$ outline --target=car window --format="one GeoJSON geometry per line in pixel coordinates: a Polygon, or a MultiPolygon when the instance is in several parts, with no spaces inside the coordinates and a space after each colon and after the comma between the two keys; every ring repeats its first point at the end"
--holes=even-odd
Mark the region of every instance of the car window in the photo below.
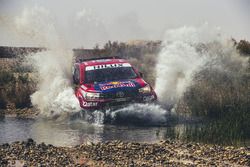
{"type": "Polygon", "coordinates": [[[133,68],[131,67],[122,67],[118,68],[108,68],[92,70],[88,71],[85,71],[85,83],[103,82],[107,81],[118,80],[129,79],[133,79],[138,77],[133,68]]]}

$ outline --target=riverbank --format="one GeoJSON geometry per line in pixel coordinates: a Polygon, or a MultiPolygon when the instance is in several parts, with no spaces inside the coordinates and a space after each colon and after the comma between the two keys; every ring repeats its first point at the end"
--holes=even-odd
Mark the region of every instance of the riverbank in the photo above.
{"type": "Polygon", "coordinates": [[[3,117],[8,117],[23,118],[35,118],[37,117],[39,113],[37,109],[33,108],[24,108],[20,109],[16,108],[12,108],[10,109],[5,109],[0,110],[0,116],[3,117]]]}
{"type": "Polygon", "coordinates": [[[250,166],[250,147],[239,147],[241,148],[214,145],[210,145],[195,143],[186,143],[178,141],[166,140],[155,144],[143,143],[136,143],[116,141],[109,141],[104,143],[88,144],[78,145],[74,147],[56,147],[52,145],[47,145],[43,143],[37,144],[31,139],[24,142],[15,142],[11,144],[4,144],[0,145],[0,166],[8,166],[8,164],[17,164],[21,166],[98,166],[195,166],[199,165],[204,166],[250,166]]]}

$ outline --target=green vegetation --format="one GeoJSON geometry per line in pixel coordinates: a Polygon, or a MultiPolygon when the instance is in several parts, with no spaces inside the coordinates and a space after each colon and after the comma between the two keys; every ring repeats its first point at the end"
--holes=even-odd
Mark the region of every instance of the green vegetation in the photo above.
{"type": "Polygon", "coordinates": [[[237,69],[232,70],[224,69],[226,71],[220,70],[205,70],[197,74],[195,82],[184,95],[184,100],[190,111],[192,116],[203,118],[203,123],[194,128],[193,126],[187,127],[186,126],[184,138],[188,140],[194,140],[206,142],[211,142],[223,144],[231,144],[238,145],[242,141],[248,142],[250,138],[250,101],[249,97],[250,87],[250,62],[247,69],[237,69]]]}
{"type": "Polygon", "coordinates": [[[31,105],[30,99],[30,95],[34,92],[35,88],[35,83],[33,83],[30,79],[28,74],[26,73],[14,73],[11,71],[0,71],[0,109],[6,109],[8,105],[10,105],[18,108],[22,108],[27,107],[31,105]]]}
{"type": "Polygon", "coordinates": [[[5,97],[1,92],[0,94],[0,100],[1,98],[0,103],[0,109],[5,109],[7,104],[5,98],[5,97]]]}
{"type": "Polygon", "coordinates": [[[230,111],[235,111],[237,110],[242,111],[246,111],[246,109],[250,107],[249,100],[249,87],[248,78],[244,75],[239,73],[232,75],[232,73],[227,73],[216,71],[204,71],[205,76],[204,74],[203,78],[190,87],[188,92],[186,92],[184,99],[187,104],[190,108],[193,115],[198,116],[204,116],[210,118],[219,118],[224,116],[230,111]]]}
{"type": "Polygon", "coordinates": [[[13,82],[15,82],[15,78],[13,74],[13,73],[6,71],[0,71],[0,85],[10,84],[8,83],[13,82]]]}
{"type": "Polygon", "coordinates": [[[15,67],[13,67],[12,71],[16,73],[29,73],[33,72],[33,70],[31,66],[25,66],[21,64],[16,65],[15,67]]]}
{"type": "Polygon", "coordinates": [[[28,74],[23,74],[25,75],[19,75],[18,80],[22,82],[24,85],[24,83],[28,83],[29,81],[28,74]]]}
{"type": "Polygon", "coordinates": [[[239,44],[238,42],[237,44],[237,48],[240,52],[241,54],[245,55],[250,56],[250,42],[249,42],[245,40],[240,40],[239,44]]]}
{"type": "Polygon", "coordinates": [[[213,120],[209,119],[205,119],[200,123],[186,124],[178,125],[175,127],[171,128],[166,132],[166,136],[171,138],[175,138],[188,141],[192,141],[204,143],[211,143],[223,145],[231,145],[240,146],[244,145],[247,146],[250,144],[249,123],[246,117],[250,115],[245,112],[246,115],[240,114],[235,114],[235,112],[229,112],[227,116],[224,118],[213,120]]]}

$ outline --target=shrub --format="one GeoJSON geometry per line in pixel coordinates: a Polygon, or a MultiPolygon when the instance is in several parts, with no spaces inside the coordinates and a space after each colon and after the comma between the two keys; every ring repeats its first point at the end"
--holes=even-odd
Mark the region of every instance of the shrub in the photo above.
{"type": "Polygon", "coordinates": [[[249,42],[245,40],[240,40],[240,41],[237,45],[236,47],[239,51],[240,53],[246,55],[250,55],[250,42],[249,42]]]}
{"type": "Polygon", "coordinates": [[[20,73],[24,73],[33,72],[33,70],[31,66],[17,65],[19,66],[15,66],[13,69],[13,72],[20,73]]]}
{"type": "Polygon", "coordinates": [[[215,71],[203,71],[207,75],[203,78],[190,87],[188,92],[185,92],[184,99],[188,106],[191,110],[192,114],[196,116],[204,116],[210,118],[218,118],[223,117],[228,114],[229,111],[238,111],[243,112],[247,111],[247,108],[250,108],[250,104],[248,101],[249,96],[248,93],[249,91],[247,79],[244,75],[233,75],[221,72],[215,71]]]}
{"type": "Polygon", "coordinates": [[[14,77],[13,73],[5,71],[0,71],[0,85],[8,84],[10,82],[14,82],[15,81],[15,77],[14,77]]]}
{"type": "Polygon", "coordinates": [[[1,98],[0,103],[0,109],[5,109],[6,107],[6,103],[7,105],[6,100],[6,99],[0,91],[0,100],[1,98]]]}
{"type": "Polygon", "coordinates": [[[25,75],[19,75],[18,80],[22,82],[23,83],[28,83],[29,81],[28,74],[23,74],[25,75]]]}

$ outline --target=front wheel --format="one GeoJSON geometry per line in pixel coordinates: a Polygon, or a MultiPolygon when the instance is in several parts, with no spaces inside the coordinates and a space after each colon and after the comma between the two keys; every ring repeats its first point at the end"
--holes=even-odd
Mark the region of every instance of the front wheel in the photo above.
{"type": "Polygon", "coordinates": [[[94,119],[92,114],[91,113],[91,112],[85,110],[81,110],[80,113],[80,117],[84,120],[88,122],[93,122],[93,118],[94,119]]]}
{"type": "Polygon", "coordinates": [[[88,111],[82,110],[81,112],[80,110],[80,115],[82,119],[90,123],[97,124],[103,124],[105,121],[106,113],[102,111],[97,110],[93,111],[88,111]]]}

